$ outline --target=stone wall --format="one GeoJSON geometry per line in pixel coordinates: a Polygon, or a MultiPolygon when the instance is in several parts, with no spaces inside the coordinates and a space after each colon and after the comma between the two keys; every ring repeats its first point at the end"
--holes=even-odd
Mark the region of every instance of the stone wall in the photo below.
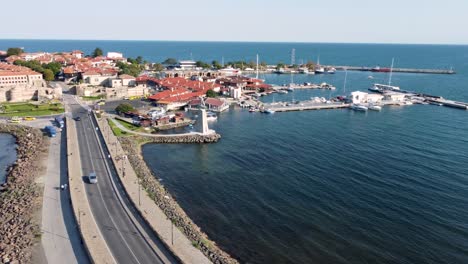
{"type": "Polygon", "coordinates": [[[217,142],[221,136],[217,134],[207,136],[197,135],[193,135],[169,137],[158,137],[154,138],[146,137],[120,137],[119,140],[130,162],[136,173],[141,180],[142,185],[150,196],[172,222],[192,241],[193,245],[200,249],[213,263],[220,264],[229,264],[238,263],[237,261],[222,250],[212,241],[208,237],[187,215],[167,190],[160,183],[152,173],[144,161],[141,155],[141,145],[145,143],[206,143],[217,142]]]}
{"type": "Polygon", "coordinates": [[[31,261],[32,248],[41,233],[39,224],[35,222],[33,218],[35,213],[41,206],[41,191],[39,186],[35,182],[40,165],[40,157],[46,155],[46,142],[41,131],[37,129],[16,125],[0,124],[0,132],[12,134],[16,138],[17,144],[17,161],[8,169],[6,185],[1,189],[0,196],[0,263],[26,263],[31,261]]]}

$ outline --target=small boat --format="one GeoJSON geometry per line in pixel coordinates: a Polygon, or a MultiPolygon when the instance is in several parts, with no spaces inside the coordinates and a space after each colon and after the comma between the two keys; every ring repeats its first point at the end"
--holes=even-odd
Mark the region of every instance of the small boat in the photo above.
{"type": "Polygon", "coordinates": [[[279,74],[284,74],[285,72],[284,68],[280,68],[276,70],[275,69],[274,73],[279,74]]]}
{"type": "Polygon", "coordinates": [[[259,110],[259,109],[252,107],[249,109],[249,112],[252,112],[250,113],[254,112],[258,112],[259,110]]]}
{"type": "Polygon", "coordinates": [[[368,107],[367,107],[363,105],[357,104],[353,104],[352,106],[351,104],[351,109],[357,111],[364,111],[364,112],[368,110],[368,107]]]}
{"type": "Polygon", "coordinates": [[[294,91],[294,89],[290,83],[290,86],[286,88],[287,91],[292,92],[294,91]]]}
{"type": "Polygon", "coordinates": [[[325,69],[322,67],[320,66],[315,69],[315,74],[324,74],[325,73],[325,69]]]}
{"type": "Polygon", "coordinates": [[[370,104],[369,103],[368,109],[370,110],[377,111],[381,111],[382,109],[382,107],[378,105],[370,104]]]}
{"type": "Polygon", "coordinates": [[[278,90],[278,93],[284,94],[288,94],[288,91],[286,90],[278,90]]]}
{"type": "Polygon", "coordinates": [[[374,77],[370,75],[369,74],[368,79],[374,79],[374,77]]]}
{"type": "Polygon", "coordinates": [[[336,70],[335,68],[331,67],[329,69],[328,67],[325,71],[325,73],[330,74],[335,74],[336,70]]]}
{"type": "Polygon", "coordinates": [[[207,121],[216,121],[217,119],[217,115],[215,113],[211,112],[207,112],[207,121]]]}
{"type": "Polygon", "coordinates": [[[275,113],[275,111],[271,109],[267,108],[269,109],[266,109],[265,108],[264,113],[271,114],[275,113]]]}

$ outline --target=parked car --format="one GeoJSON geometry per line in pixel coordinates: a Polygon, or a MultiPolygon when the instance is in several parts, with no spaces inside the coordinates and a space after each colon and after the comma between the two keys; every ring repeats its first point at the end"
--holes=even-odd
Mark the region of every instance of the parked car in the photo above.
{"type": "Polygon", "coordinates": [[[28,121],[32,121],[36,119],[35,117],[30,116],[27,116],[23,117],[23,120],[28,121]]]}
{"type": "Polygon", "coordinates": [[[19,117],[15,116],[13,117],[8,121],[11,123],[20,123],[21,121],[21,119],[19,117]]]}
{"type": "Polygon", "coordinates": [[[91,172],[88,177],[89,183],[93,184],[97,184],[98,180],[97,182],[97,177],[95,172],[91,172]]]}
{"type": "Polygon", "coordinates": [[[79,116],[75,118],[75,121],[81,121],[81,118],[79,116]]]}

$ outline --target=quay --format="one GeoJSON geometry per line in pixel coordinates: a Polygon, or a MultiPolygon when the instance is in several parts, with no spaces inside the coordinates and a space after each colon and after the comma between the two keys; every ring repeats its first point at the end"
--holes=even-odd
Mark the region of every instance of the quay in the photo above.
{"type": "Polygon", "coordinates": [[[277,112],[299,111],[310,110],[317,110],[332,109],[349,108],[350,104],[345,103],[341,102],[334,102],[324,103],[313,101],[299,101],[295,103],[279,103],[263,104],[261,111],[270,110],[277,112]]]}
{"type": "MultiPolygon", "coordinates": [[[[393,67],[392,72],[408,73],[429,74],[456,74],[455,70],[449,69],[451,70],[437,69],[423,69],[401,68],[394,68],[393,67]]],[[[332,67],[338,70],[362,71],[377,72],[388,72],[391,70],[384,68],[378,70],[377,71],[375,67],[353,66],[326,66],[328,67],[332,67]]]]}

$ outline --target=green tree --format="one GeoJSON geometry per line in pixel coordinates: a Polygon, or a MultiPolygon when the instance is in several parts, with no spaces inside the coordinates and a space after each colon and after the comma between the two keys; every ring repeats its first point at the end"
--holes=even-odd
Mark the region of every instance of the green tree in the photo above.
{"type": "Polygon", "coordinates": [[[213,68],[217,69],[221,69],[222,67],[222,66],[217,60],[213,60],[212,63],[213,68]]]}
{"type": "Polygon", "coordinates": [[[306,67],[310,70],[314,70],[315,68],[315,63],[311,61],[308,61],[306,65],[306,67]]]}
{"type": "Polygon", "coordinates": [[[142,64],[143,62],[143,58],[141,56],[137,56],[136,61],[137,64],[142,64]]]}
{"type": "Polygon", "coordinates": [[[202,61],[197,61],[196,63],[196,67],[201,67],[199,68],[208,69],[212,67],[209,65],[209,64],[202,61]]]}
{"type": "Polygon", "coordinates": [[[60,63],[56,62],[51,62],[47,64],[43,64],[42,66],[46,69],[50,69],[53,73],[55,77],[59,72],[60,74],[61,68],[62,70],[62,65],[60,63]]]}
{"type": "Polygon", "coordinates": [[[161,72],[159,71],[164,71],[165,67],[161,64],[159,63],[155,63],[154,65],[153,63],[153,67],[152,65],[154,71],[161,72]]]}
{"type": "Polygon", "coordinates": [[[118,114],[122,114],[127,112],[135,110],[134,109],[134,108],[131,104],[127,103],[121,103],[123,104],[119,104],[115,109],[115,110],[118,114]]]}
{"type": "Polygon", "coordinates": [[[173,65],[177,64],[178,61],[174,58],[168,58],[162,62],[162,64],[169,65],[173,65]]]}
{"type": "Polygon", "coordinates": [[[206,92],[206,96],[209,97],[213,98],[217,96],[216,92],[215,92],[211,89],[206,92]]]}
{"type": "Polygon", "coordinates": [[[49,69],[45,69],[43,73],[44,79],[47,81],[53,81],[55,78],[53,71],[49,69]]]}
{"type": "Polygon", "coordinates": [[[285,64],[281,62],[277,64],[276,69],[277,70],[278,70],[285,67],[285,64]]]}
{"type": "Polygon", "coordinates": [[[260,63],[259,68],[263,70],[265,70],[267,67],[267,63],[264,61],[260,63]]]}
{"type": "Polygon", "coordinates": [[[122,74],[127,74],[136,77],[144,70],[144,65],[141,65],[133,63],[129,64],[124,62],[118,62],[117,65],[117,67],[119,67],[121,75],[122,74]]]}
{"type": "Polygon", "coordinates": [[[101,48],[97,47],[97,49],[96,47],[92,54],[92,57],[96,57],[104,55],[103,54],[103,52],[101,48]]]}
{"type": "Polygon", "coordinates": [[[7,52],[7,56],[20,55],[22,52],[23,54],[23,49],[19,48],[8,48],[7,52]]]}

